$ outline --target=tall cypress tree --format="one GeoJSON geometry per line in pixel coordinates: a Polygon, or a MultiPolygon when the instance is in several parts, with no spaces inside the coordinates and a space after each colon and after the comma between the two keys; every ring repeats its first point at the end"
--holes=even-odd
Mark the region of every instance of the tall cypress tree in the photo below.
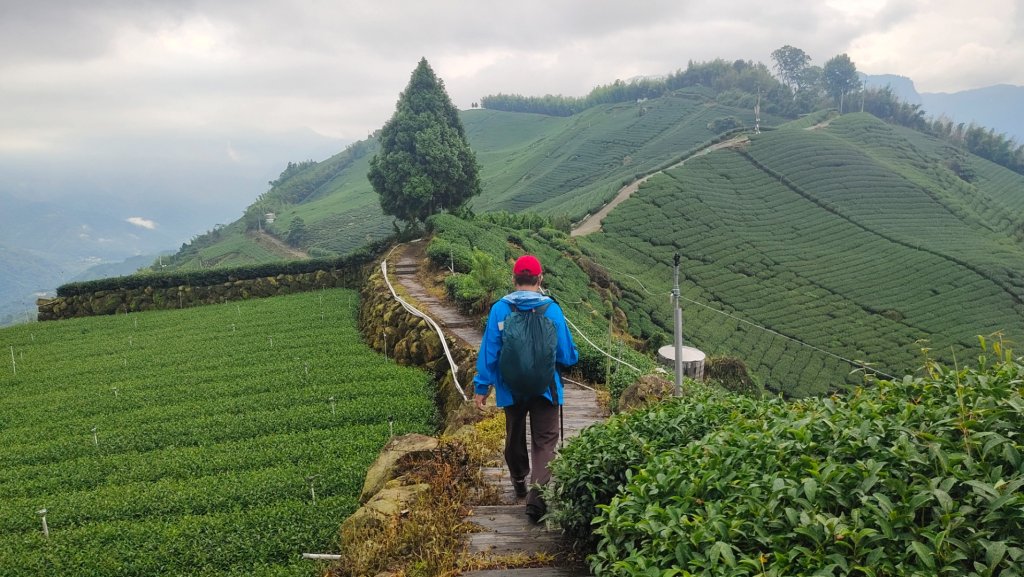
{"type": "Polygon", "coordinates": [[[455,210],[481,191],[476,158],[469,146],[457,111],[446,92],[442,81],[438,79],[424,57],[413,72],[409,84],[400,95],[394,114],[380,132],[381,151],[372,159],[368,177],[375,191],[379,194],[381,206],[385,213],[410,223],[421,222],[431,215],[444,209],[455,210]]]}

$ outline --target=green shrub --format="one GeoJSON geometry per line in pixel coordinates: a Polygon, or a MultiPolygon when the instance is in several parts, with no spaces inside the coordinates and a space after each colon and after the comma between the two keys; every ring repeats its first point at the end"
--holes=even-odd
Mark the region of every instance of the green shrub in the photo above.
{"type": "Polygon", "coordinates": [[[506,211],[493,212],[483,213],[476,218],[480,221],[486,222],[508,228],[520,230],[538,230],[552,225],[551,220],[547,217],[534,213],[510,213],[506,211]]]}
{"type": "Polygon", "coordinates": [[[753,379],[745,363],[737,357],[725,356],[713,356],[707,358],[704,376],[708,379],[712,380],[731,392],[759,397],[762,393],[762,389],[753,379]]]}
{"type": "Polygon", "coordinates": [[[427,251],[427,255],[434,264],[440,267],[447,268],[454,268],[454,272],[461,273],[468,273],[472,267],[472,249],[463,244],[453,242],[443,237],[435,236],[428,245],[427,251]]]}
{"type": "Polygon", "coordinates": [[[718,389],[696,384],[684,396],[650,408],[610,418],[607,422],[587,428],[562,449],[551,465],[554,480],[545,491],[551,518],[557,522],[569,536],[585,546],[592,546],[591,523],[598,513],[598,506],[608,504],[639,466],[661,451],[688,443],[703,436],[723,422],[751,410],[753,401],[739,400],[718,389]]]}
{"type": "Polygon", "coordinates": [[[229,268],[207,269],[194,271],[148,272],[125,276],[71,283],[58,287],[57,296],[64,297],[93,293],[104,290],[127,290],[147,287],[160,288],[171,288],[181,286],[211,286],[233,281],[275,276],[283,274],[299,274],[315,272],[321,270],[345,269],[354,270],[371,262],[392,242],[389,238],[366,246],[355,253],[346,256],[305,260],[283,261],[229,268]]]}
{"type": "Polygon", "coordinates": [[[477,307],[484,311],[494,299],[497,293],[510,287],[511,271],[502,267],[490,254],[480,250],[473,250],[472,255],[472,269],[469,274],[476,282],[483,294],[477,307]]]}
{"type": "Polygon", "coordinates": [[[462,273],[454,273],[445,278],[445,287],[449,297],[462,311],[470,313],[480,311],[480,302],[484,302],[486,295],[485,291],[476,280],[471,275],[462,273]]]}
{"type": "Polygon", "coordinates": [[[729,116],[717,118],[710,122],[708,126],[709,130],[715,133],[721,133],[743,127],[743,122],[735,116],[729,116]]]}
{"type": "Polygon", "coordinates": [[[788,405],[780,400],[750,401],[761,408],[742,419],[732,418],[700,440],[659,454],[631,475],[628,483],[595,520],[600,543],[590,562],[595,575],[986,575],[1019,576],[1024,558],[1024,444],[1024,401],[1021,384],[1024,367],[1008,361],[994,367],[955,371],[932,367],[929,378],[910,378],[856,390],[847,398],[810,399],[788,405]]]}

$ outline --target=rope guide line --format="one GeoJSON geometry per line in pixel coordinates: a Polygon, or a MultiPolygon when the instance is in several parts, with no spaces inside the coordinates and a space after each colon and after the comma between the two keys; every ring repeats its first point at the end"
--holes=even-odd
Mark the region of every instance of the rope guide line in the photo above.
{"type": "Polygon", "coordinates": [[[381,262],[381,269],[386,283],[396,301],[408,312],[414,316],[425,320],[435,331],[438,335],[451,368],[453,383],[465,402],[469,400],[459,383],[457,375],[458,367],[452,356],[444,335],[439,325],[431,318],[414,307],[398,296],[388,277],[387,266],[387,259],[398,245],[396,245],[389,252],[381,262]]]}
{"type": "Polygon", "coordinates": [[[598,351],[607,357],[620,363],[634,370],[639,373],[643,374],[643,371],[633,365],[606,352],[589,339],[566,315],[565,319],[576,332],[579,335],[588,343],[598,351]]]}

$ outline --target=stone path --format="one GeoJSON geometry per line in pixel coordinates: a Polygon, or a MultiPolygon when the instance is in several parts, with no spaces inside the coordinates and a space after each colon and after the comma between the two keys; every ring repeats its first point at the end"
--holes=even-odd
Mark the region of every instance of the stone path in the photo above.
{"type": "Polygon", "coordinates": [[[438,323],[447,331],[459,338],[476,351],[482,342],[482,332],[471,320],[467,318],[455,307],[430,294],[420,283],[417,276],[420,267],[425,261],[425,242],[419,241],[403,245],[393,256],[389,264],[389,271],[393,273],[399,285],[403,287],[415,306],[438,323]]]}
{"type": "MultiPolygon", "coordinates": [[[[541,554],[551,560],[548,567],[480,570],[464,573],[464,577],[572,577],[590,575],[585,569],[571,564],[564,553],[565,546],[560,531],[550,529],[544,525],[533,525],[525,515],[525,504],[514,496],[507,469],[503,466],[484,469],[485,478],[498,490],[503,504],[474,507],[468,519],[479,527],[479,531],[471,534],[467,547],[467,554],[495,560],[495,565],[500,565],[502,556],[511,558],[541,554]]],[[[408,243],[391,255],[389,270],[398,284],[402,286],[415,306],[474,349],[478,349],[482,338],[481,329],[452,306],[431,295],[420,283],[417,276],[420,267],[425,265],[424,243],[408,243]]],[[[566,382],[564,393],[564,438],[570,438],[586,427],[605,418],[596,398],[595,392],[566,382]]]]}

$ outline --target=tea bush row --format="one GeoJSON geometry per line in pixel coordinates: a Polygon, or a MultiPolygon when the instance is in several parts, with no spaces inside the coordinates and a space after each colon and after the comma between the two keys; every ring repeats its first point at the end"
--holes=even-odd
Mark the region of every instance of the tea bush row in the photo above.
{"type": "MultiPolygon", "coordinates": [[[[1024,429],[1023,366],[1010,360],[987,365],[984,358],[977,368],[959,369],[930,365],[926,377],[880,382],[844,397],[818,398],[789,403],[777,399],[757,402],[754,410],[733,412],[700,439],[647,457],[594,520],[595,534],[601,540],[589,564],[596,575],[747,575],[790,576],[813,575],[1020,575],[1024,556],[1024,429]]],[[[562,483],[584,483],[561,464],[562,483]]],[[[622,437],[621,446],[646,446],[640,441],[622,437]]],[[[568,454],[587,451],[586,436],[568,454]]]]}
{"type": "Polygon", "coordinates": [[[0,346],[13,350],[17,370],[0,371],[0,490],[6,497],[0,512],[0,575],[70,574],[79,575],[311,575],[317,568],[300,553],[334,548],[340,521],[355,509],[364,474],[391,433],[432,433],[437,417],[428,374],[392,363],[363,344],[355,322],[358,294],[343,289],[188,309],[91,318],[13,327],[0,331],[0,346]],[[47,508],[50,538],[42,536],[38,509],[47,508]]]}
{"type": "MultiPolygon", "coordinates": [[[[678,250],[683,256],[684,296],[847,358],[873,362],[890,374],[915,368],[917,353],[913,341],[930,338],[933,349],[962,352],[970,347],[974,334],[1003,330],[1012,335],[1024,330],[1020,315],[1005,313],[1022,309],[1006,288],[1012,280],[1002,264],[1004,281],[994,282],[997,274],[943,255],[943,247],[925,244],[945,233],[949,242],[962,235],[947,234],[928,223],[934,219],[916,205],[903,203],[895,189],[864,184],[873,191],[858,192],[856,177],[844,170],[881,175],[897,183],[907,183],[919,199],[936,202],[903,174],[873,159],[878,153],[828,134],[812,134],[801,131],[778,131],[754,140],[745,156],[722,150],[687,162],[683,167],[651,180],[603,222],[605,234],[587,238],[583,248],[599,253],[598,262],[619,263],[614,267],[638,276],[649,286],[670,278],[671,255],[678,250]],[[867,204],[855,199],[871,195],[878,227],[895,218],[906,231],[882,234],[835,213],[829,204],[776,178],[774,174],[800,173],[802,153],[771,160],[779,165],[775,173],[764,172],[747,159],[781,154],[788,148],[833,159],[836,165],[856,161],[850,168],[821,167],[805,174],[843,192],[840,201],[867,204]],[[909,245],[912,234],[921,248],[909,245]]],[[[738,333],[738,324],[706,310],[690,307],[685,314],[688,337],[711,354],[757,355],[767,346],[738,333]]],[[[747,358],[757,373],[785,391],[823,390],[821,381],[853,383],[846,375],[853,367],[822,354],[817,362],[832,372],[817,383],[803,383],[800,376],[809,373],[805,360],[789,352],[762,365],[758,358],[747,358]]],[[[627,294],[623,298],[632,326],[670,328],[671,311],[665,304],[638,304],[653,297],[627,294]]],[[[990,243],[999,259],[1008,254],[1005,239],[990,243]]],[[[982,238],[992,232],[977,228],[982,238]]],[[[777,338],[763,332],[765,342],[777,338]]]]}

